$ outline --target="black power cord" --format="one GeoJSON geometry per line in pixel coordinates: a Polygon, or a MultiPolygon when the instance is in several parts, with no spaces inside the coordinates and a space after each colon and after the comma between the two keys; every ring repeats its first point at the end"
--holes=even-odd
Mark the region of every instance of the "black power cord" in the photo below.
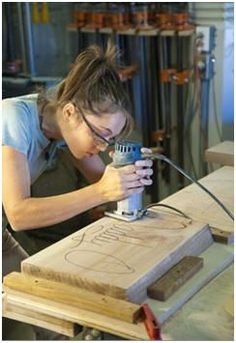
{"type": "Polygon", "coordinates": [[[227,214],[232,220],[234,220],[234,216],[233,215],[224,205],[219,199],[204,186],[196,180],[194,179],[190,176],[181,168],[177,165],[171,160],[165,156],[161,154],[147,153],[145,153],[142,155],[144,159],[145,158],[152,159],[161,160],[169,164],[173,167],[181,174],[187,178],[187,179],[196,184],[211,197],[215,200],[215,201],[227,214]]]}
{"type": "Polygon", "coordinates": [[[187,219],[192,220],[190,217],[180,210],[172,206],[165,204],[155,203],[153,203],[145,207],[144,215],[145,214],[146,214],[149,209],[153,207],[164,207],[172,210],[178,213],[187,219]]]}

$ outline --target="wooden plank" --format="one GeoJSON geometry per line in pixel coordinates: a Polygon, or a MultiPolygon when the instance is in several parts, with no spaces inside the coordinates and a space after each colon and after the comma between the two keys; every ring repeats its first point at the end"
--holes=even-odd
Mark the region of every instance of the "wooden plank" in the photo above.
{"type": "Polygon", "coordinates": [[[206,249],[213,241],[209,228],[205,225],[187,219],[175,213],[166,213],[161,210],[137,221],[129,223],[105,217],[29,258],[22,262],[22,271],[27,274],[46,279],[65,283],[91,291],[122,299],[127,299],[133,302],[141,303],[146,296],[146,288],[156,279],[162,275],[186,255],[197,255],[206,249]]]}
{"type": "MultiPolygon", "coordinates": [[[[142,322],[135,324],[128,323],[117,319],[107,317],[107,316],[81,309],[76,307],[63,304],[58,304],[57,302],[39,297],[34,296],[21,292],[9,289],[4,285],[4,291],[8,295],[4,298],[3,315],[5,316],[4,310],[9,304],[34,311],[38,313],[44,314],[70,322],[78,324],[87,327],[92,327],[95,329],[129,339],[134,340],[148,340],[149,338],[144,325],[142,322]]],[[[37,325],[37,317],[35,320],[35,325],[37,325]]],[[[13,311],[14,313],[14,306],[13,311]]]]}
{"type": "Polygon", "coordinates": [[[93,293],[77,287],[73,287],[65,284],[34,277],[21,273],[13,272],[4,277],[3,283],[7,288],[48,299],[56,299],[57,302],[78,307],[78,308],[87,310],[125,321],[131,323],[139,321],[143,318],[143,312],[140,306],[125,301],[112,298],[111,297],[93,293]]]}
{"type": "Polygon", "coordinates": [[[198,257],[194,256],[185,256],[180,262],[173,267],[165,274],[158,280],[148,287],[147,293],[150,298],[156,299],[162,301],[166,300],[187,281],[203,267],[203,258],[198,257]]]}
{"type": "Polygon", "coordinates": [[[234,257],[234,247],[229,245],[225,245],[218,243],[213,243],[209,248],[200,255],[204,260],[204,267],[197,273],[168,299],[164,302],[148,298],[144,301],[149,304],[155,314],[158,318],[159,322],[162,324],[174,314],[190,299],[203,287],[209,283],[213,279],[226,268],[233,263],[234,257]]]}
{"type": "Polygon", "coordinates": [[[40,313],[41,312],[34,311],[27,309],[23,306],[18,306],[10,303],[6,303],[4,307],[4,317],[15,320],[45,328],[46,329],[60,333],[69,337],[73,337],[79,333],[78,326],[73,323],[44,314],[40,313]]]}
{"type": "Polygon", "coordinates": [[[210,148],[205,151],[205,159],[207,162],[219,164],[221,165],[234,166],[234,142],[232,141],[224,141],[210,148]]]}
{"type": "MultiPolygon", "coordinates": [[[[168,197],[159,203],[167,204],[174,207],[182,211],[191,218],[200,222],[206,222],[211,226],[209,227],[217,228],[223,231],[232,232],[234,231],[234,223],[232,220],[223,210],[208,194],[203,191],[195,184],[191,184],[178,192],[168,197]]],[[[199,181],[217,197],[221,200],[226,207],[233,213],[234,209],[234,167],[226,166],[221,168],[201,179],[199,181]]]]}

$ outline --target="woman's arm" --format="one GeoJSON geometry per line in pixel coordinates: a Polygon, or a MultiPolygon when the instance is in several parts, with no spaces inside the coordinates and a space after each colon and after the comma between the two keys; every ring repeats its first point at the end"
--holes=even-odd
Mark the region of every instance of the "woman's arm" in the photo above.
{"type": "Polygon", "coordinates": [[[89,186],[80,190],[57,196],[53,196],[40,198],[32,198],[30,194],[30,176],[28,164],[26,156],[10,147],[4,146],[3,149],[3,203],[8,219],[14,230],[23,230],[43,227],[55,224],[61,222],[87,210],[104,202],[103,198],[98,196],[94,197],[95,187],[89,186]]]}
{"type": "MultiPolygon", "coordinates": [[[[3,150],[3,204],[9,221],[14,230],[18,231],[43,227],[55,224],[64,221],[89,209],[110,201],[120,200],[127,197],[132,194],[143,191],[143,186],[151,183],[143,178],[136,174],[136,169],[134,165],[131,165],[120,168],[115,168],[111,166],[107,166],[102,177],[98,182],[79,190],[60,195],[40,198],[33,198],[30,194],[30,176],[28,164],[26,156],[10,147],[4,145],[3,150]]],[[[150,168],[146,168],[146,173],[151,172],[150,168]]]]}

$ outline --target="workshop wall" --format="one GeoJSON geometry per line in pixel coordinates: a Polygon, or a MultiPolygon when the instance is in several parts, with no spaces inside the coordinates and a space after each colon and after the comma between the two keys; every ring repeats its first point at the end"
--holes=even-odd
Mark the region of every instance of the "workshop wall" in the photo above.
{"type": "MultiPolygon", "coordinates": [[[[223,140],[233,140],[233,3],[130,3],[65,3],[61,2],[35,3],[3,3],[3,98],[32,92],[37,85],[51,86],[59,82],[68,71],[78,53],[93,42],[104,46],[110,37],[123,53],[118,62],[124,66],[132,66],[131,71],[124,71],[124,84],[132,99],[136,129],[130,138],[142,141],[145,146],[152,146],[174,160],[194,177],[199,178],[208,173],[208,165],[203,162],[205,149],[223,140]]],[[[154,172],[154,185],[147,195],[156,202],[186,185],[186,180],[170,167],[158,162],[154,172]]]]}
{"type": "Polygon", "coordinates": [[[209,26],[210,25],[216,27],[215,42],[215,47],[213,55],[215,59],[215,76],[211,86],[209,113],[210,122],[209,129],[209,146],[213,146],[218,143],[219,139],[228,140],[233,140],[234,136],[233,131],[234,109],[233,103],[234,101],[234,72],[233,68],[234,62],[234,2],[200,3],[196,2],[189,4],[190,10],[196,24],[209,26]],[[216,117],[219,124],[222,123],[222,132],[220,138],[216,124],[216,117]]]}

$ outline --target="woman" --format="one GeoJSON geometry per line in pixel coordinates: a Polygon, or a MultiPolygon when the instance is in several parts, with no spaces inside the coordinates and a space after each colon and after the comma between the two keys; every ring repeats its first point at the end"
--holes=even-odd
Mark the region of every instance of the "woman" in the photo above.
{"type": "Polygon", "coordinates": [[[151,161],[139,161],[134,165],[126,166],[118,169],[109,165],[105,167],[98,155],[99,151],[104,151],[116,139],[127,133],[132,127],[132,119],[129,113],[129,101],[117,74],[114,62],[116,54],[115,48],[109,45],[105,53],[98,47],[92,46],[79,55],[71,71],[62,83],[49,94],[33,95],[3,100],[3,200],[5,212],[8,220],[13,229],[17,231],[41,228],[64,221],[89,209],[108,202],[122,199],[134,193],[142,192],[145,185],[149,185],[153,182],[145,176],[152,175],[151,161]],[[31,197],[30,187],[44,170],[51,167],[56,156],[57,149],[67,146],[80,172],[90,181],[91,185],[75,191],[56,196],[41,198],[31,197]]]}
{"type": "Polygon", "coordinates": [[[115,168],[110,165],[106,167],[98,155],[100,151],[105,151],[115,140],[127,134],[132,128],[132,118],[130,114],[129,100],[117,73],[115,63],[116,51],[114,47],[109,44],[105,53],[98,46],[91,46],[79,55],[72,69],[64,80],[57,88],[50,92],[3,100],[3,155],[3,202],[5,215],[3,241],[3,275],[13,270],[19,270],[21,260],[27,256],[10,234],[6,228],[9,223],[14,231],[30,230],[47,227],[64,221],[99,205],[125,198],[132,194],[142,192],[145,186],[153,183],[149,177],[152,173],[152,162],[148,160],[138,161],[133,165],[115,168]],[[78,169],[91,184],[81,189],[59,195],[44,197],[32,197],[31,192],[31,186],[44,171],[52,166],[56,158],[58,149],[68,149],[78,169]]]}

